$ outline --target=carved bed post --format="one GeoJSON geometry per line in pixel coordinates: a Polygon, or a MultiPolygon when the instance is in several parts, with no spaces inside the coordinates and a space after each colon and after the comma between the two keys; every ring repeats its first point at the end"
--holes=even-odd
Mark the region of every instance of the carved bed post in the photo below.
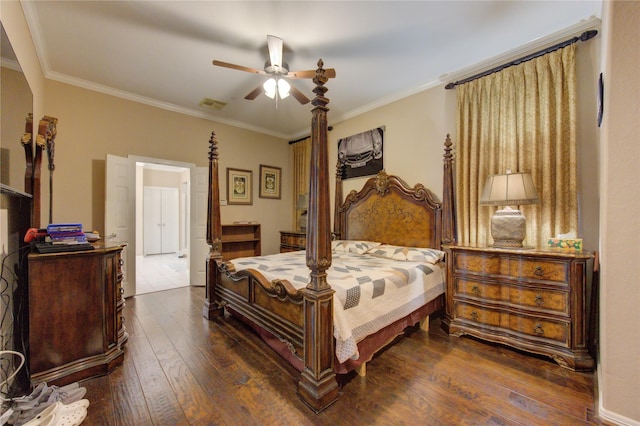
{"type": "Polygon", "coordinates": [[[343,201],[343,186],[342,181],[344,173],[344,165],[338,159],[336,166],[336,181],[335,185],[334,206],[334,232],[335,236],[339,239],[343,239],[342,234],[341,224],[339,218],[339,213],[340,207],[343,201]]]}
{"type": "Polygon", "coordinates": [[[221,242],[222,228],[221,224],[220,213],[219,181],[218,162],[218,150],[217,146],[218,142],[216,138],[215,131],[212,131],[209,143],[209,165],[208,186],[210,189],[208,194],[207,221],[206,237],[210,250],[209,257],[206,262],[206,286],[205,303],[203,309],[203,314],[208,320],[223,314],[223,308],[215,298],[215,287],[218,281],[219,274],[216,265],[222,263],[221,242]]]}
{"type": "Polygon", "coordinates": [[[327,271],[331,263],[330,210],[328,179],[327,108],[328,99],[324,95],[327,90],[324,86],[328,79],[323,68],[323,63],[320,59],[313,82],[317,85],[313,90],[316,95],[312,102],[314,106],[312,120],[312,144],[309,192],[309,203],[306,248],[306,263],[310,270],[310,282],[305,289],[301,290],[304,298],[304,368],[298,386],[298,393],[302,400],[315,412],[319,412],[334,402],[338,395],[338,387],[333,370],[334,351],[333,328],[333,297],[334,291],[327,282],[327,271]]]}
{"type": "Polygon", "coordinates": [[[443,177],[443,200],[442,204],[443,208],[442,219],[442,244],[451,244],[456,242],[457,238],[456,232],[455,213],[454,181],[453,172],[453,165],[452,142],[449,134],[446,135],[445,146],[443,177]]]}

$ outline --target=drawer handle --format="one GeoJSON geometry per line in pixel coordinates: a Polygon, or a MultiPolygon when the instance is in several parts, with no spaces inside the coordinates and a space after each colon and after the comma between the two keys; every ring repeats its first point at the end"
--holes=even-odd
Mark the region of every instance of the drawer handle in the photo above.
{"type": "Polygon", "coordinates": [[[472,320],[474,321],[478,321],[478,316],[479,318],[478,312],[474,310],[475,311],[472,311],[470,315],[472,320]]]}
{"type": "Polygon", "coordinates": [[[121,259],[118,260],[120,261],[118,261],[120,266],[123,266],[124,265],[124,261],[121,257],[121,259]]]}
{"type": "Polygon", "coordinates": [[[121,323],[123,323],[124,325],[125,321],[125,316],[122,315],[120,318],[121,318],[121,323]]]}
{"type": "Polygon", "coordinates": [[[543,297],[539,294],[537,294],[535,298],[535,301],[538,306],[542,306],[544,305],[544,301],[543,297]]]}
{"type": "Polygon", "coordinates": [[[544,271],[542,267],[538,265],[538,266],[535,267],[534,271],[534,275],[538,277],[540,277],[544,275],[544,271]]]}
{"type": "Polygon", "coordinates": [[[125,290],[122,286],[119,290],[120,294],[124,294],[125,290]]]}
{"type": "Polygon", "coordinates": [[[542,324],[536,324],[536,326],[534,328],[533,332],[538,335],[544,335],[544,331],[542,326],[540,325],[542,324]]]}
{"type": "Polygon", "coordinates": [[[480,294],[480,290],[478,286],[476,285],[474,285],[471,290],[473,294],[479,296],[480,294]]]}

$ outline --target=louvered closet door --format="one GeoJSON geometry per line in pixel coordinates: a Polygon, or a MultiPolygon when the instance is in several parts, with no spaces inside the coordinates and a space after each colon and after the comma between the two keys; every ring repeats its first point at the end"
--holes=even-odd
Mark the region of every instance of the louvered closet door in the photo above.
{"type": "Polygon", "coordinates": [[[179,194],[177,188],[172,188],[145,186],[143,191],[144,195],[143,206],[143,221],[144,255],[168,253],[173,253],[178,251],[179,236],[179,194]]]}

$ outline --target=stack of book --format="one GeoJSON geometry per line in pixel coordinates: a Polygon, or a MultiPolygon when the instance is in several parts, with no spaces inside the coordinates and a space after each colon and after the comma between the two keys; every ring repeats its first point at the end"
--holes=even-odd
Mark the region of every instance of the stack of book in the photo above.
{"type": "Polygon", "coordinates": [[[87,243],[87,239],[82,228],[82,224],[72,223],[68,223],[64,224],[49,224],[47,227],[47,233],[50,239],[53,244],[80,244],[87,243]]]}

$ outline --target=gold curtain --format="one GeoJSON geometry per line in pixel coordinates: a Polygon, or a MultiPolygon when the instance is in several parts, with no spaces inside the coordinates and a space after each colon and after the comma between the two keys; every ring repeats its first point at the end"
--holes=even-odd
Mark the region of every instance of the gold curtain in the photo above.
{"type": "Polygon", "coordinates": [[[292,144],[293,156],[293,213],[292,217],[294,218],[293,229],[298,229],[298,220],[302,211],[298,210],[296,206],[299,196],[308,193],[309,187],[310,162],[311,156],[311,138],[309,137],[301,141],[292,144]]]}
{"type": "Polygon", "coordinates": [[[527,220],[527,235],[524,245],[544,246],[548,238],[559,233],[578,232],[577,170],[576,157],[576,86],[575,43],[548,54],[458,86],[457,91],[457,121],[458,145],[456,149],[456,178],[458,243],[491,244],[490,220],[497,207],[479,206],[479,198],[487,177],[492,174],[504,174],[508,168],[514,172],[531,171],[540,201],[538,205],[519,206],[527,220]]]}

